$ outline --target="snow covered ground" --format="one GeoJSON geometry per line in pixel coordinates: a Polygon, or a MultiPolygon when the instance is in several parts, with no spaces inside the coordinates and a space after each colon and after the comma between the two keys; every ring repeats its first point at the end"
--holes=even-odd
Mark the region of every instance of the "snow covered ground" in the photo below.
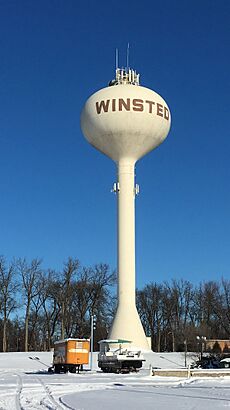
{"type": "MultiPolygon", "coordinates": [[[[181,368],[184,364],[184,355],[180,353],[158,353],[147,354],[144,368],[137,374],[118,375],[101,373],[97,367],[95,353],[93,371],[87,369],[80,374],[48,374],[47,367],[52,363],[52,353],[0,353],[0,410],[24,410],[47,409],[52,410],[56,409],[89,410],[101,409],[110,410],[148,409],[161,410],[191,410],[230,409],[230,377],[206,378],[193,378],[187,379],[150,376],[149,366],[165,368],[181,368]],[[36,361],[35,357],[41,359],[36,361]]],[[[194,360],[192,355],[189,360],[194,360]]]]}

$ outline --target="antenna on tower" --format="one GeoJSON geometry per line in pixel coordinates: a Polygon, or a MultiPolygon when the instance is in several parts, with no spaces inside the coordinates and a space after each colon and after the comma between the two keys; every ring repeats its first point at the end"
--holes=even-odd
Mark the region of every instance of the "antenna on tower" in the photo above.
{"type": "Polygon", "coordinates": [[[118,68],[118,48],[116,48],[115,53],[115,67],[117,71],[118,68]]]}
{"type": "Polygon", "coordinates": [[[126,67],[119,68],[118,63],[119,65],[119,60],[118,62],[119,57],[118,48],[115,49],[115,69],[116,67],[115,74],[115,78],[110,81],[108,85],[111,86],[124,84],[139,85],[139,74],[134,70],[129,67],[129,55],[130,45],[128,42],[127,46],[126,63],[126,67]]]}
{"type": "Polygon", "coordinates": [[[129,67],[129,42],[127,45],[127,67],[126,67],[128,71],[129,67]]]}

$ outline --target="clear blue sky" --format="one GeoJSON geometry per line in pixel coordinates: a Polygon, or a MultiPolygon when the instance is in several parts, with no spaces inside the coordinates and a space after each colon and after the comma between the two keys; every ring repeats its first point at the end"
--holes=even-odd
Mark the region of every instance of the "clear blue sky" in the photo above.
{"type": "Polygon", "coordinates": [[[1,0],[0,6],[0,252],[10,260],[14,257],[42,258],[44,267],[60,269],[68,256],[78,257],[84,266],[104,262],[116,269],[116,197],[109,191],[116,180],[115,164],[92,148],[83,138],[80,128],[80,112],[88,96],[107,85],[114,76],[114,56],[116,46],[120,51],[120,63],[125,65],[126,44],[130,41],[130,65],[141,73],[141,84],[160,93],[170,106],[172,114],[172,126],[169,136],[161,146],[137,163],[136,173],[141,192],[136,202],[136,230],[137,286],[141,287],[148,282],[184,278],[195,282],[212,279],[229,278],[230,264],[230,129],[229,125],[230,65],[230,0],[210,0],[118,1],[34,0],[1,0]]]}

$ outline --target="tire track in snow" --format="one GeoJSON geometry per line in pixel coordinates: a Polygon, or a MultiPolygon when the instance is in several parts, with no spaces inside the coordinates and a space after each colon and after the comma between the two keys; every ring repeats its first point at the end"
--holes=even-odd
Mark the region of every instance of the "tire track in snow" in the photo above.
{"type": "Polygon", "coordinates": [[[37,405],[34,406],[31,402],[31,398],[32,392],[27,398],[26,391],[37,390],[41,387],[45,394],[39,401],[39,409],[58,410],[63,410],[69,408],[65,404],[61,404],[56,400],[54,398],[48,386],[38,377],[32,379],[37,382],[30,387],[25,384],[23,386],[23,381],[20,374],[16,374],[18,379],[17,384],[15,400],[16,406],[16,410],[27,410],[38,409],[37,405]],[[23,400],[25,403],[24,405],[23,400]],[[21,396],[24,395],[24,397],[21,396]]]}
{"type": "Polygon", "coordinates": [[[56,410],[62,410],[67,408],[64,404],[64,406],[60,404],[57,400],[55,400],[48,386],[38,377],[35,378],[37,379],[41,386],[43,386],[45,392],[48,398],[55,407],[53,408],[56,410]]]}
{"type": "Polygon", "coordinates": [[[21,405],[21,395],[22,387],[23,385],[21,376],[18,373],[17,376],[18,379],[17,382],[16,394],[15,398],[16,410],[24,410],[22,406],[21,405]]]}

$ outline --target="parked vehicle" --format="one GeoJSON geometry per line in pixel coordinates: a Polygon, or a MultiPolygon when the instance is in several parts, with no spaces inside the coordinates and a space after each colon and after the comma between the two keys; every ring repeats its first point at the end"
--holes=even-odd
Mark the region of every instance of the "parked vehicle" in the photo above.
{"type": "Polygon", "coordinates": [[[112,340],[106,339],[99,342],[100,347],[100,351],[98,355],[98,365],[104,373],[105,372],[122,373],[137,372],[142,366],[143,361],[145,360],[140,350],[138,351],[133,350],[130,346],[131,341],[120,339],[112,340]]]}
{"type": "Polygon", "coordinates": [[[75,373],[78,369],[78,374],[81,369],[83,369],[83,365],[89,363],[89,353],[90,343],[89,339],[76,339],[71,338],[58,341],[54,342],[53,366],[48,369],[49,372],[53,372],[58,373],[64,372],[64,373],[68,372],[75,373]]]}
{"type": "Polygon", "coordinates": [[[221,368],[225,368],[229,369],[230,367],[230,357],[227,357],[223,359],[220,361],[220,366],[221,368]]]}
{"type": "Polygon", "coordinates": [[[195,368],[210,369],[216,369],[220,367],[220,358],[215,356],[216,355],[206,355],[208,356],[203,356],[201,360],[198,360],[191,365],[191,368],[195,368]]]}

